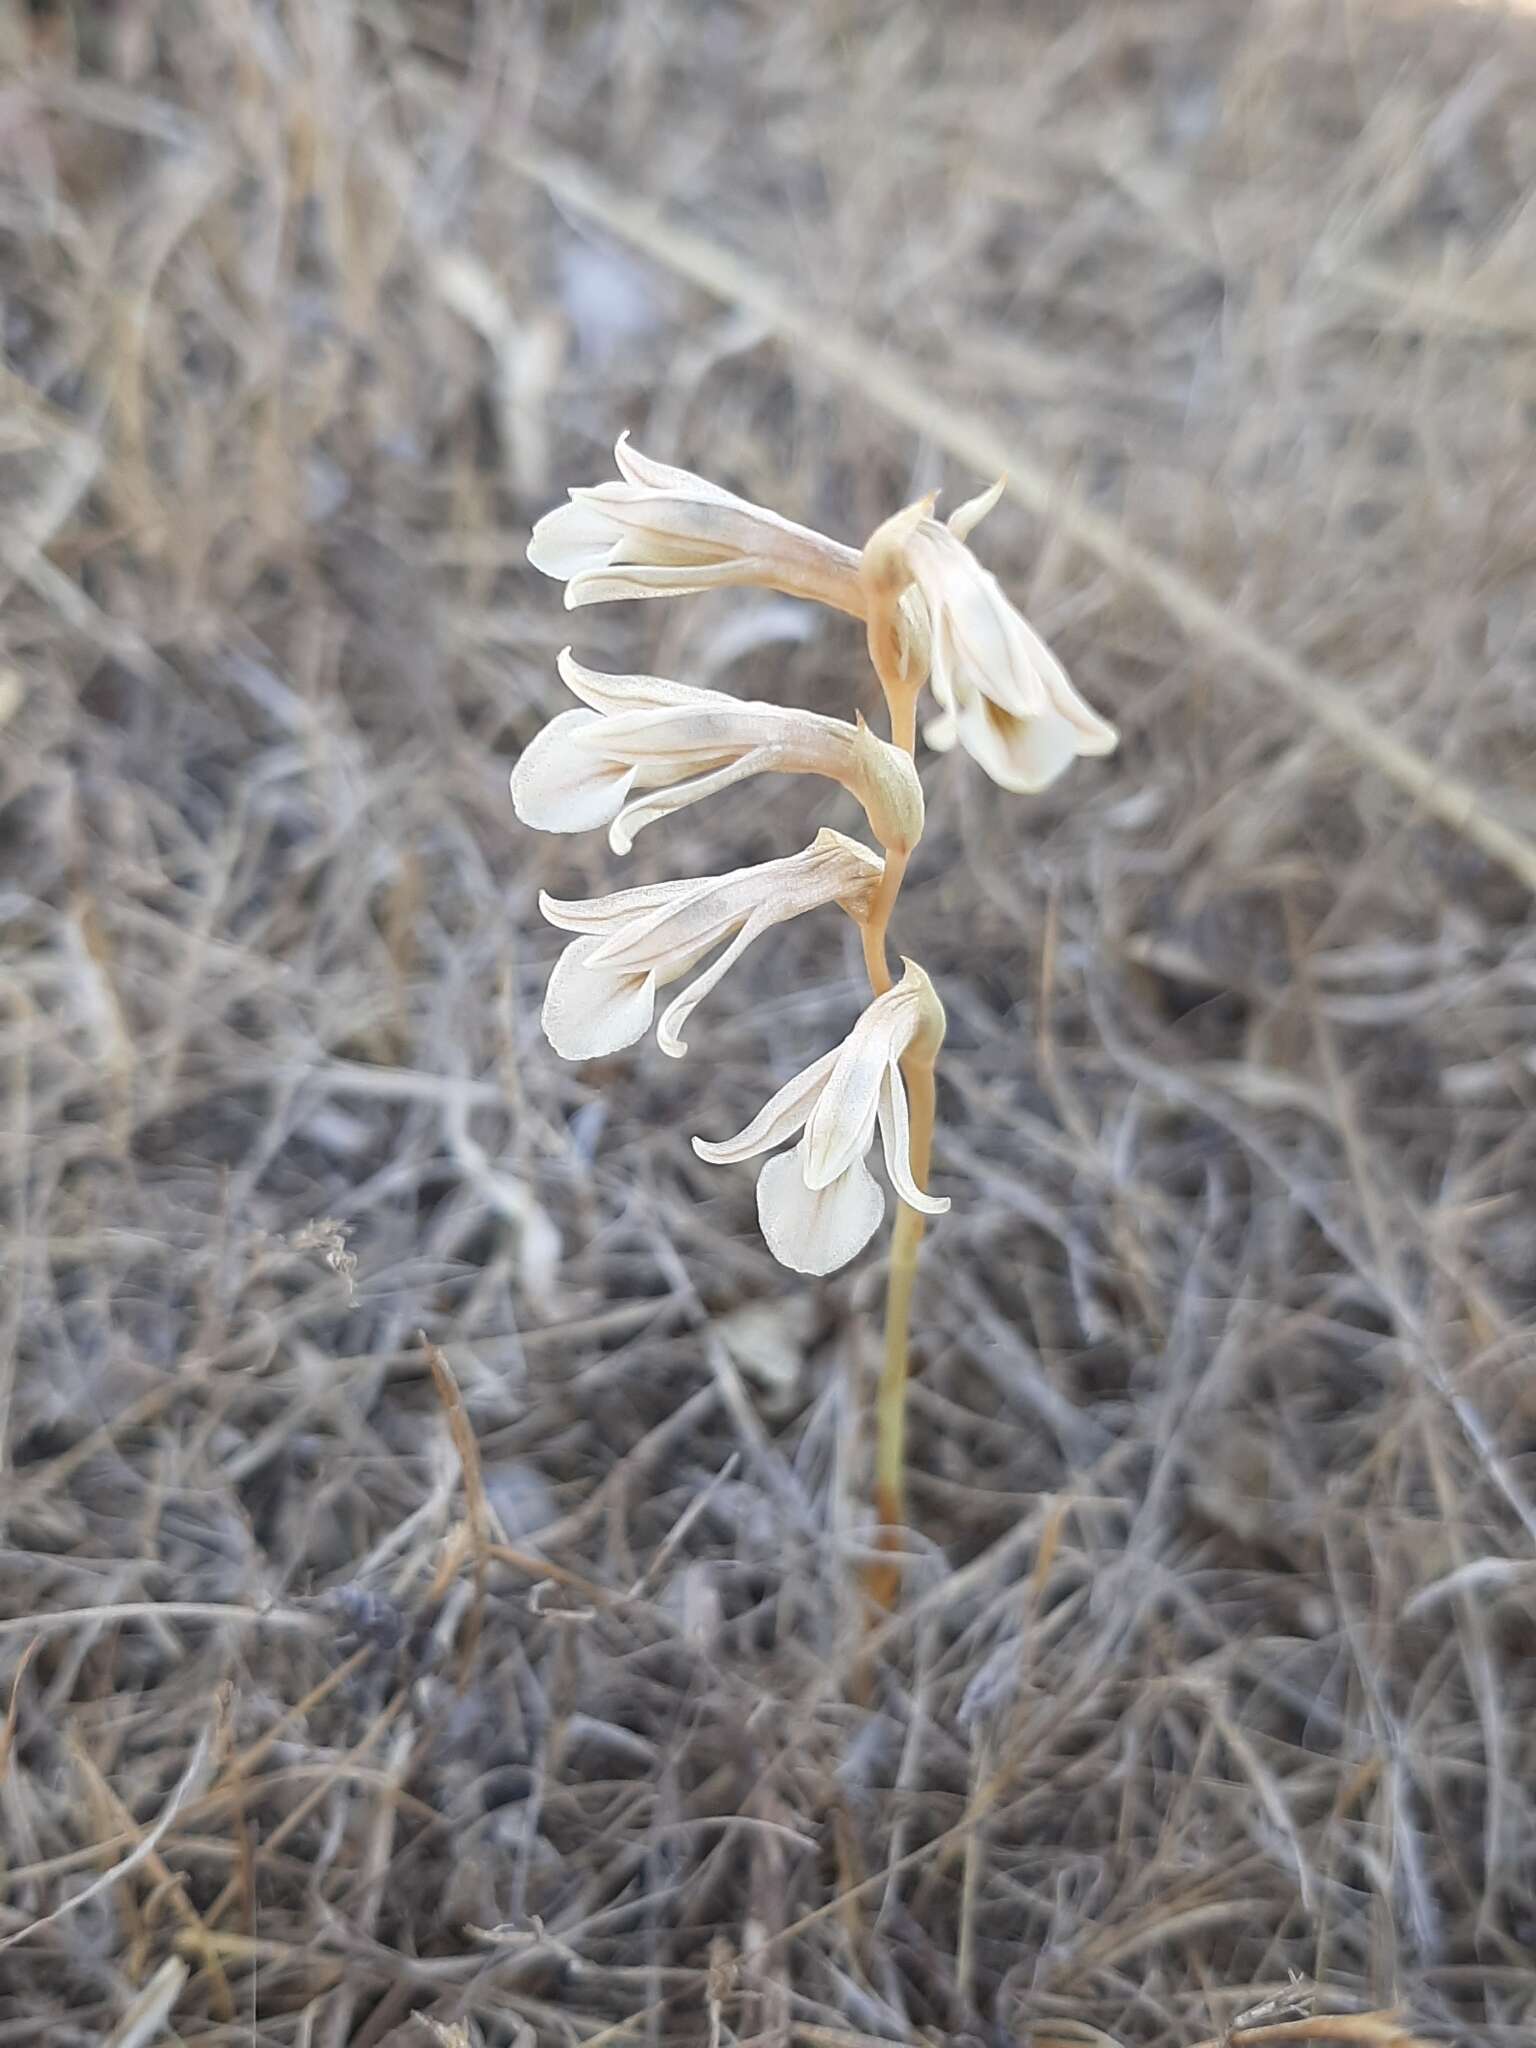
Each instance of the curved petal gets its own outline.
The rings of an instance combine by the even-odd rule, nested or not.
[[[597,507],[573,496],[570,501],[543,515],[534,525],[526,550],[528,562],[543,573],[562,582],[604,565],[621,533],[612,520]]]
[[[619,436],[614,450],[615,462],[625,480],[635,486],[652,490],[671,492],[682,496],[703,497],[718,500],[732,495],[695,473],[662,463],[644,455],[630,444],[628,429]]]
[[[751,1123],[732,1139],[712,1144],[697,1137],[692,1140],[694,1152],[708,1163],[725,1164],[739,1163],[777,1146],[804,1126],[818,1093],[837,1056],[836,1048],[796,1075],[772,1097]]]
[[[770,917],[758,915],[748,919],[732,941],[715,962],[671,1003],[661,1017],[658,1027],[658,1044],[663,1052],[673,1058],[685,1058],[688,1048],[681,1035],[682,1027],[700,1002],[713,989],[753,942],[773,921]]]
[[[806,1180],[814,1188],[824,1187],[843,1173],[854,1159],[864,1157],[874,1134],[882,1078],[889,1062],[903,1050],[910,1039],[916,1013],[909,993],[897,987],[871,1003],[837,1051],[836,1060],[810,1117],[804,1144]]]
[[[1076,693],[1060,661],[1045,640],[1018,611],[1009,606],[1008,628],[1014,656],[1008,678],[1008,687],[997,691],[989,688],[986,679],[978,679],[982,688],[1003,706],[1021,716],[1033,716],[1052,708],[1075,724],[1081,719],[1085,730],[1096,730],[1104,725]]]
[[[613,928],[605,928],[600,960],[607,965],[630,972],[653,965],[663,970],[670,962],[685,960],[690,963],[708,953],[734,932],[750,911],[721,886],[721,877],[704,877],[687,883],[661,886],[669,889],[669,897],[650,910],[637,908],[635,914]]]
[[[949,1199],[931,1197],[917,1187],[911,1168],[909,1115],[905,1087],[897,1063],[891,1061],[882,1082],[879,1105],[879,1119],[883,1154],[888,1174],[899,1198],[910,1207],[926,1215],[934,1216],[946,1213],[951,1205]]]
[[[932,751],[947,752],[953,749],[958,737],[957,721],[953,713],[947,711],[925,723],[923,730],[924,741]]]
[[[624,855],[631,851],[635,836],[647,825],[755,774],[772,763],[772,755],[768,749],[756,749],[739,759],[703,776],[650,793],[621,811],[610,826],[609,843],[615,853]]]
[[[722,694],[649,674],[612,674],[593,670],[576,660],[569,645],[557,655],[557,670],[569,689],[588,707],[607,716],[721,703]]]
[[[525,749],[511,772],[510,785],[515,813],[524,824],[537,829],[562,833],[585,831],[608,823],[620,813],[635,778],[634,767],[608,760],[581,742],[584,735],[603,722],[594,711],[576,710],[558,715]]]
[[[574,1061],[609,1055],[637,1042],[651,1026],[657,981],[653,972],[620,974],[591,965],[591,956],[601,941],[582,936],[564,950],[551,973],[540,1018],[545,1034],[557,1055]]]
[[[643,885],[592,899],[557,899],[541,890],[538,907],[546,920],[558,928],[575,933],[611,934],[631,920],[664,909],[699,885],[695,882],[684,880]]]
[[[954,714],[962,692],[972,693],[958,662],[948,615],[936,606],[930,613],[930,684],[935,701],[943,710]]]
[[[1074,687],[1061,665],[1052,657],[1054,675],[1047,677],[1047,693],[1055,711],[1073,727],[1078,736],[1078,751],[1081,755],[1098,756],[1110,754],[1118,747],[1119,735],[1115,726],[1092,709]]]
[[[795,1271],[820,1277],[845,1265],[865,1247],[882,1221],[886,1198],[860,1158],[826,1186],[814,1190],[807,1186],[803,1171],[803,1146],[767,1161],[759,1176],[757,1192],[759,1220],[767,1245],[778,1262]]]
[[[719,764],[753,748],[777,743],[806,758],[807,767],[833,757],[810,713],[787,713],[780,707],[718,695],[708,702],[621,712],[606,718],[594,739],[604,752],[640,763],[654,761],[681,766]]]
[[[740,562],[734,560],[691,565],[618,564],[585,568],[567,583],[565,608],[572,609],[591,604],[693,594],[701,590],[749,583],[755,579],[743,574]]]
[[[944,612],[940,636],[948,636],[948,655],[953,666],[952,686],[958,696],[969,684],[994,696],[1018,712],[1041,707],[1045,700],[1045,688],[1035,659],[1036,647],[1045,651],[1006,598],[996,578],[959,542],[946,534],[949,548],[936,584],[923,586],[933,608]],[[1021,627],[1034,645],[1019,646],[1018,631]]]
[[[966,540],[975,527],[993,510],[1003,494],[1006,484],[1006,475],[1002,475],[985,491],[961,504],[949,517],[946,523],[949,531],[962,541]]]
[[[1000,709],[978,695],[962,708],[956,723],[961,744],[995,783],[1011,792],[1033,794],[1045,789],[1068,768],[1080,750],[1077,731],[1063,718],[1050,709],[1037,716],[1019,717]]]

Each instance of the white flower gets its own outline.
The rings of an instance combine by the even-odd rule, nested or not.
[[[927,515],[931,499],[910,507],[877,531],[865,552],[865,577],[906,572],[923,598],[929,616],[932,688],[942,714],[923,728],[928,744],[943,752],[959,742],[995,782],[1012,791],[1034,793],[1051,784],[1078,755],[1106,755],[1118,745],[1118,734],[1074,689],[1059,661],[1006,597],[998,583],[965,544],[965,535],[998,502],[1003,482],[957,510],[946,527]]]
[[[624,480],[571,489],[570,502],[546,514],[535,524],[527,552],[532,565],[566,584],[566,608],[621,599],[680,595],[723,585],[761,585],[862,616],[858,552],[756,505],[687,471],[653,461],[628,446],[627,436],[620,436],[614,455]]]
[[[553,925],[581,935],[565,950],[550,976],[542,1016],[545,1033],[558,1055],[574,1060],[606,1055],[635,1043],[651,1026],[657,989],[683,976],[727,937],[735,935],[720,957],[666,1009],[657,1028],[660,1048],[675,1058],[687,1053],[680,1031],[686,1019],[754,940],[774,924],[835,901],[857,918],[867,906],[884,868],[879,856],[830,828],[821,828],[812,844],[793,856],[715,876],[645,886],[586,901],[562,902],[541,894],[540,908]]]
[[[855,1256],[874,1234],[884,1213],[885,1197],[864,1163],[878,1122],[887,1172],[900,1199],[928,1216],[947,1212],[949,1200],[930,1197],[917,1187],[911,1169],[908,1103],[898,1061],[917,1040],[931,1052],[942,1034],[942,1011],[927,975],[909,960],[902,981],[870,1003],[845,1041],[791,1080],[736,1138],[715,1145],[694,1138],[694,1150],[708,1162],[722,1164],[749,1160],[804,1130],[796,1149],[770,1159],[758,1175],[758,1212],[764,1236],[775,1258],[795,1271],[820,1275],[836,1270]]]
[[[511,775],[515,813],[526,825],[553,832],[577,832],[608,824],[610,845],[623,855],[644,826],[762,771],[820,774],[839,783],[859,799],[882,846],[907,852],[922,832],[922,788],[909,757],[865,728],[817,713],[748,701],[652,676],[607,676],[580,666],[566,648],[559,657],[559,674],[588,708],[559,714],[524,751]]]

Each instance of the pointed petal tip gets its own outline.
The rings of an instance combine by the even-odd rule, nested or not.
[[[980,522],[995,508],[1006,488],[1007,475],[1004,471],[989,488],[958,506],[946,522],[949,532],[963,542]]]
[[[1121,737],[1120,730],[1106,720],[1100,720],[1101,731],[1081,736],[1080,751],[1083,755],[1091,757],[1104,757],[1114,753],[1119,748]]]

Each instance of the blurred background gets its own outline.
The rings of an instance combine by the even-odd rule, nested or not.
[[[1514,2048],[1536,2031],[1536,1079],[1536,12],[1445,0],[875,0],[462,4],[455,0],[13,0],[0,28],[0,1204],[0,2042],[316,2044],[675,2042],[1155,2044],[1340,2037],[1308,2016],[1398,2006],[1416,2038]],[[530,524],[572,485],[607,478],[621,429],[641,446],[851,543],[927,488],[951,505],[1010,472],[976,547],[1124,738],[1036,800],[1003,795],[958,755],[922,759],[930,824],[894,932],[949,1004],[936,1184],[955,1206],[932,1236],[917,1313],[912,1561],[901,1611],[862,1653],[857,1585],[879,1254],[822,1284],[777,1269],[756,1232],[750,1174],[701,1167],[688,1134],[725,1135],[854,1019],[861,968],[847,921],[806,918],[763,941],[695,1018],[691,1057],[561,1064],[537,1026],[559,944],[535,902],[772,858],[854,808],[806,779],[762,781],[647,834],[630,860],[516,825],[506,773],[565,697],[555,653],[844,713],[875,709],[857,627],[761,592],[570,613],[523,559]]]

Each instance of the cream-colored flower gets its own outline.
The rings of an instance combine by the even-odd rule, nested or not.
[[[943,1031],[942,1010],[926,973],[908,959],[902,981],[870,1003],[844,1042],[791,1080],[736,1138],[714,1145],[694,1138],[694,1150],[707,1162],[723,1164],[749,1160],[803,1131],[798,1146],[769,1160],[758,1175],[758,1212],[767,1245],[781,1263],[804,1274],[826,1274],[846,1264],[865,1246],[883,1218],[885,1197],[864,1163],[878,1123],[888,1176],[901,1201],[929,1216],[945,1213],[951,1204],[918,1189],[911,1168],[908,1102],[898,1062],[916,1041],[931,1053]]]
[[[524,751],[510,777],[514,808],[525,825],[554,832],[577,832],[608,824],[611,847],[623,855],[644,826],[762,771],[809,773],[832,778],[859,799],[882,846],[908,852],[922,832],[922,790],[910,758],[868,730],[821,714],[750,701],[656,677],[605,675],[582,667],[566,648],[559,657],[559,673],[587,708],[559,714]]]
[[[621,435],[614,453],[623,480],[571,489],[569,502],[545,515],[536,523],[527,551],[532,565],[566,585],[566,608],[623,599],[681,595],[724,585],[764,586],[862,616],[858,552],[739,497],[690,472],[656,462],[638,453]]]
[[[914,505],[879,528],[865,552],[865,575],[887,579],[905,570],[923,598],[929,618],[932,686],[942,714],[923,728],[928,745],[942,751],[959,742],[995,782],[1012,791],[1034,793],[1048,786],[1080,755],[1108,755],[1118,743],[1118,734],[1075,690],[1057,658],[1006,597],[997,581],[965,544],[966,534],[998,502],[1002,481],[957,510],[946,527],[929,516],[930,499]]]
[[[708,969],[668,1006],[658,1025],[658,1042],[665,1053],[680,1058],[688,1051],[680,1032],[688,1017],[756,938],[775,924],[830,903],[838,903],[857,918],[866,909],[884,868],[879,856],[830,828],[821,828],[812,844],[795,855],[721,875],[649,885],[586,901],[563,902],[541,894],[539,906],[552,924],[579,935],[557,961],[547,988],[541,1021],[550,1043],[563,1058],[584,1059],[606,1055],[635,1043],[651,1027],[657,989],[686,975],[727,937],[731,942]]]

